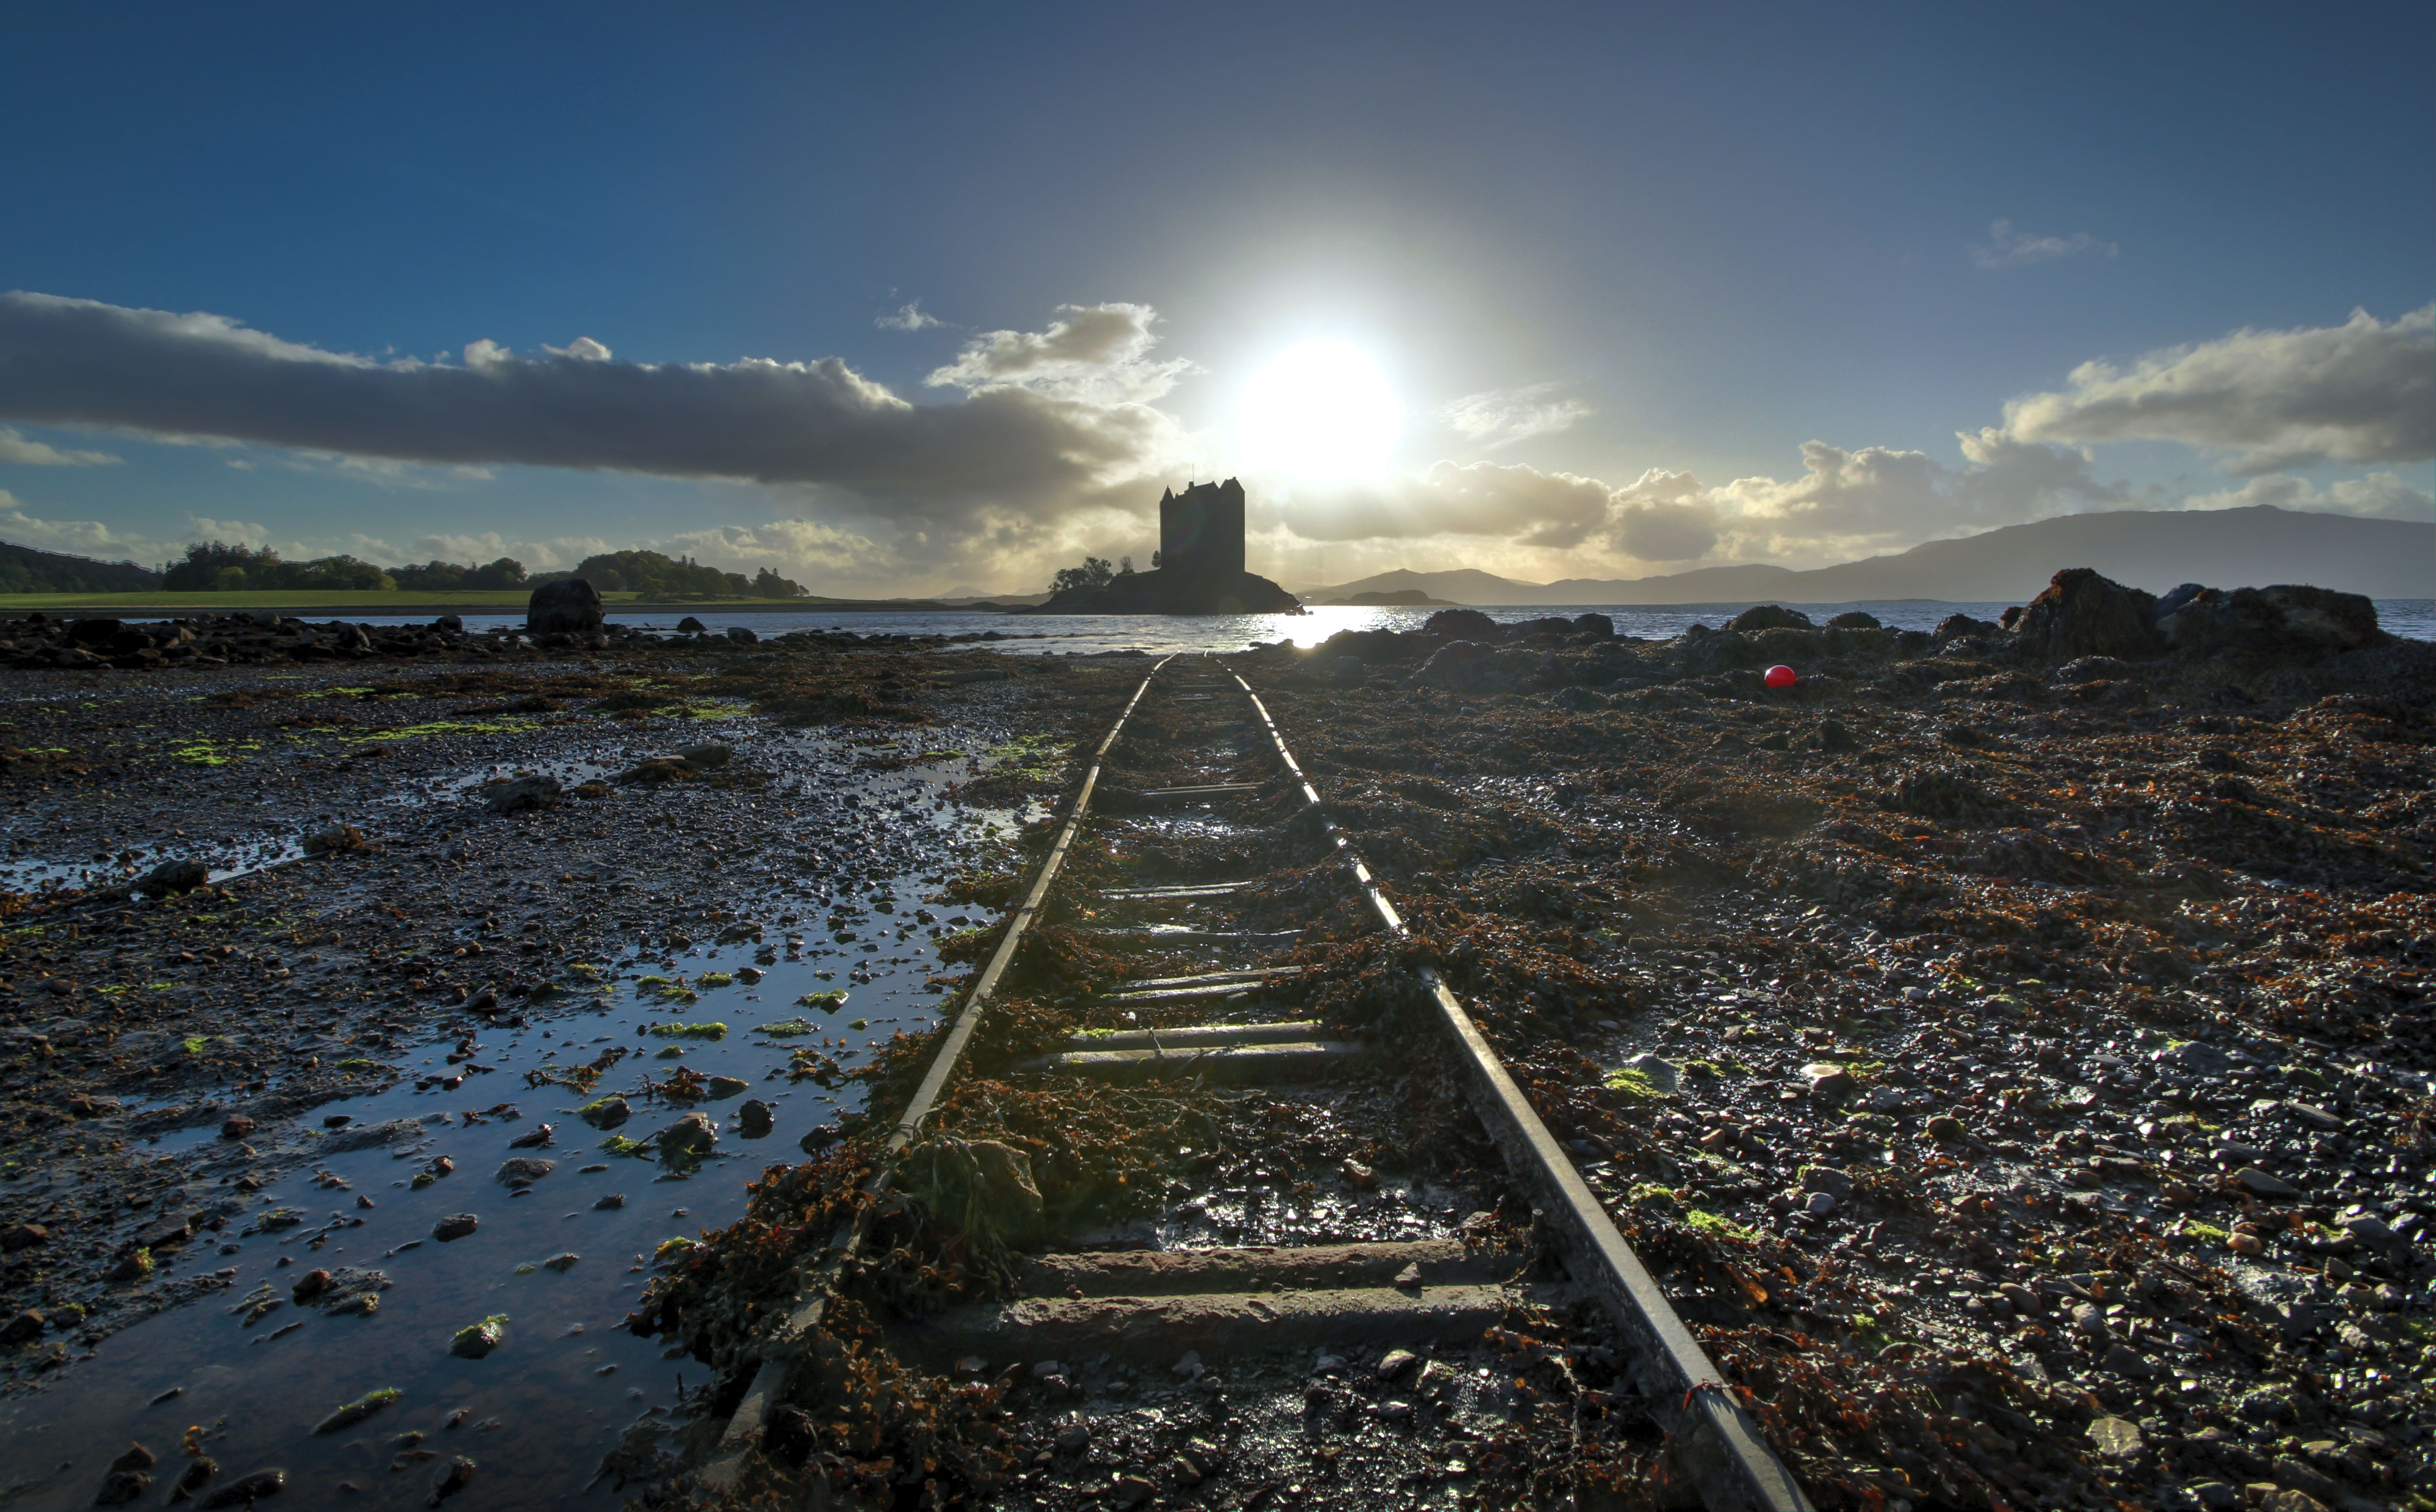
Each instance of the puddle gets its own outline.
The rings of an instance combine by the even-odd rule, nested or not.
[[[1023,816],[935,801],[978,769],[964,754],[818,732],[793,738],[811,770],[784,781],[853,809],[841,835],[862,848],[800,881],[738,866],[741,916],[764,920],[764,938],[667,951],[634,947],[598,964],[600,986],[527,1011],[528,1024],[411,1045],[384,1055],[402,1074],[387,1090],[319,1106],[302,1120],[310,1145],[344,1145],[346,1130],[413,1120],[409,1139],[299,1160],[226,1225],[164,1255],[158,1286],[224,1273],[225,1287],[115,1333],[36,1390],[0,1403],[0,1507],[31,1511],[89,1506],[110,1461],[136,1440],[159,1456],[152,1503],[185,1465],[178,1444],[191,1427],[221,1469],[214,1489],[259,1469],[282,1468],[297,1505],[425,1506],[436,1469],[463,1454],[479,1467],[451,1508],[618,1505],[623,1498],[594,1471],[632,1424],[667,1421],[682,1388],[706,1384],[705,1369],[621,1329],[658,1246],[740,1217],[746,1183],[771,1164],[795,1161],[802,1136],[860,1101],[860,1089],[786,1078],[798,1051],[853,1069],[894,1033],[930,1028],[940,1010],[938,940],[996,920],[989,910],[927,901],[946,876]],[[612,1092],[626,1095],[634,1114],[617,1135],[643,1140],[691,1107],[718,1122],[717,1150],[690,1173],[614,1152],[575,1109]],[[333,1316],[289,1300],[293,1279],[316,1268],[376,1268],[388,1280],[374,1316]],[[675,1105],[639,1093],[679,1070],[744,1084],[718,1100]],[[163,1160],[217,1140],[219,1112],[197,1096],[194,1120],[143,1145]],[[505,1343],[480,1361],[451,1356],[451,1335],[496,1313],[507,1316]],[[312,1426],[339,1405],[391,1387],[397,1402],[343,1432],[315,1435]],[[527,1071],[583,1065],[623,1048],[589,1093],[528,1082]],[[556,1163],[520,1194],[495,1179],[505,1160],[529,1156]],[[751,1098],[774,1110],[768,1137],[742,1138],[736,1113]],[[476,1232],[444,1244],[432,1232],[443,1216],[472,1212]],[[231,1311],[265,1282],[279,1307],[250,1321]],[[725,1025],[718,1037],[651,1034],[674,1022]],[[293,1225],[247,1235],[258,1215],[286,1208]],[[455,1169],[417,1189],[413,1181],[444,1155]],[[127,1116],[158,1115],[178,1104],[137,1102]],[[419,1449],[399,1459],[399,1434],[424,1434]],[[548,1122],[548,1145],[514,1147]],[[809,1033],[761,1033],[794,1019]]]

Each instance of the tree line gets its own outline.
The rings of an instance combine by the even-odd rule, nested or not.
[[[602,592],[633,592],[654,599],[751,598],[776,600],[809,597],[806,587],[765,567],[752,578],[647,549],[595,554],[570,571],[531,574],[518,560],[504,556],[484,565],[439,561],[386,568],[347,554],[288,562],[274,548],[212,541],[188,545],[183,558],[164,567],[159,585],[168,591],[459,591],[520,589],[559,579],[582,578]]]

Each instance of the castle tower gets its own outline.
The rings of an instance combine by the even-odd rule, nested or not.
[[[1244,491],[1239,480],[1230,478],[1223,483],[1190,484],[1181,495],[1167,490],[1160,503],[1161,571],[1181,577],[1199,580],[1229,580],[1244,573]]]

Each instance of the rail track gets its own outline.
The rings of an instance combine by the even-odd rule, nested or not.
[[[909,1359],[1221,1361],[1233,1352],[1474,1344],[1515,1313],[1557,1299],[1594,1304],[1629,1397],[1664,1434],[1665,1463],[1687,1476],[1707,1508],[1794,1512],[1811,1505],[1446,982],[1423,965],[1418,978],[1439,1045],[1459,1069],[1469,1106],[1503,1164],[1474,1177],[1532,1212],[1531,1232],[1560,1266],[1522,1263],[1453,1233],[1372,1243],[1109,1251],[1054,1236],[1019,1268],[1013,1296],[896,1325],[889,1345]],[[1265,881],[1259,876],[1131,881],[1091,889],[1068,879],[1069,863],[1100,830],[1223,831],[1229,811],[1257,807],[1300,845],[1302,867],[1331,857],[1360,911],[1389,937],[1411,932],[1346,833],[1336,825],[1255,689],[1213,658],[1174,657],[1154,667],[1098,745],[1055,838],[886,1143],[872,1190],[884,1195],[982,1036],[1030,930],[1050,915],[1093,919],[1095,942],[1137,956],[1145,973],[1096,996],[1095,1009],[1139,1027],[1092,1029],[1002,1073],[1041,1086],[1086,1078],[1141,1089],[1248,1088],[1278,1096],[1322,1096],[1331,1082],[1400,1054],[1398,1046],[1333,1037],[1322,1019],[1280,1013],[1303,965],[1289,960],[1304,931],[1248,928],[1243,909]],[[803,1396],[829,1342],[822,1324],[871,1242],[876,1204],[864,1204],[801,1275],[793,1301],[763,1331],[756,1371],[703,1477],[715,1489],[741,1486],[782,1403]],[[1155,717],[1165,741],[1158,752],[1128,750],[1128,735]],[[1125,786],[1126,760],[1157,773],[1158,786]]]

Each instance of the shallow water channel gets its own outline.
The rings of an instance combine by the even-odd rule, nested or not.
[[[187,1461],[184,1439],[219,1466],[197,1503],[261,1469],[286,1471],[285,1505],[425,1506],[440,1472],[460,1455],[478,1466],[452,1508],[617,1505],[614,1479],[595,1472],[631,1429],[670,1423],[681,1388],[705,1385],[704,1369],[622,1330],[659,1246],[740,1217],[746,1185],[768,1165],[799,1159],[798,1140],[861,1094],[785,1078],[792,1050],[810,1046],[852,1069],[891,1034],[935,1022],[942,968],[927,909],[943,933],[992,922],[978,907],[928,902],[955,850],[1017,815],[931,804],[940,789],[971,773],[960,758],[869,774],[858,796],[936,826],[931,864],[831,894],[819,887],[770,895],[753,913],[801,915],[801,925],[753,941],[604,962],[597,996],[566,996],[527,1010],[527,1025],[483,1030],[468,1058],[445,1036],[395,1052],[405,1076],[386,1090],[317,1107],[303,1121],[347,1121],[314,1138],[342,1148],[349,1131],[412,1120],[420,1129],[395,1141],[305,1159],[254,1196],[249,1216],[198,1236],[162,1268],[169,1282],[220,1273],[226,1286],[114,1334],[35,1391],[0,1404],[0,1506],[29,1511],[91,1505],[113,1459],[138,1442],[160,1459],[139,1504],[161,1504]],[[717,1150],[689,1172],[612,1150],[574,1111],[587,1099],[560,1085],[527,1086],[528,1069],[585,1064],[614,1045],[631,1052],[600,1076],[593,1096],[625,1093],[635,1111],[618,1134],[646,1141],[686,1108],[635,1095],[645,1074],[660,1082],[680,1067],[749,1084],[746,1090],[694,1105],[720,1125]],[[374,1269],[388,1281],[371,1315],[334,1315],[288,1299],[299,1276]],[[456,1330],[504,1313],[505,1342],[480,1360],[451,1357]],[[337,1407],[388,1388],[398,1399],[345,1430],[316,1434],[314,1426]],[[546,1157],[554,1168],[515,1192],[494,1177],[513,1156]],[[736,1110],[754,1097],[774,1109],[774,1127],[758,1140],[742,1137]],[[158,1158],[218,1136],[200,1124],[161,1137]],[[479,1218],[474,1233],[444,1243],[433,1236],[441,1218],[463,1212]],[[725,1024],[723,1036],[652,1034],[670,1022]],[[824,906],[849,902],[861,912],[831,931]],[[694,991],[696,1001],[670,1001],[649,978]],[[547,1122],[554,1132],[546,1147],[511,1147]],[[790,1019],[809,1022],[807,1035],[756,1032]],[[279,1208],[294,1214],[292,1225],[251,1231]],[[454,1171],[416,1188],[441,1156]],[[842,1004],[799,1001],[844,988]],[[279,1305],[251,1314],[256,1295]],[[757,983],[731,975],[757,965]]]

